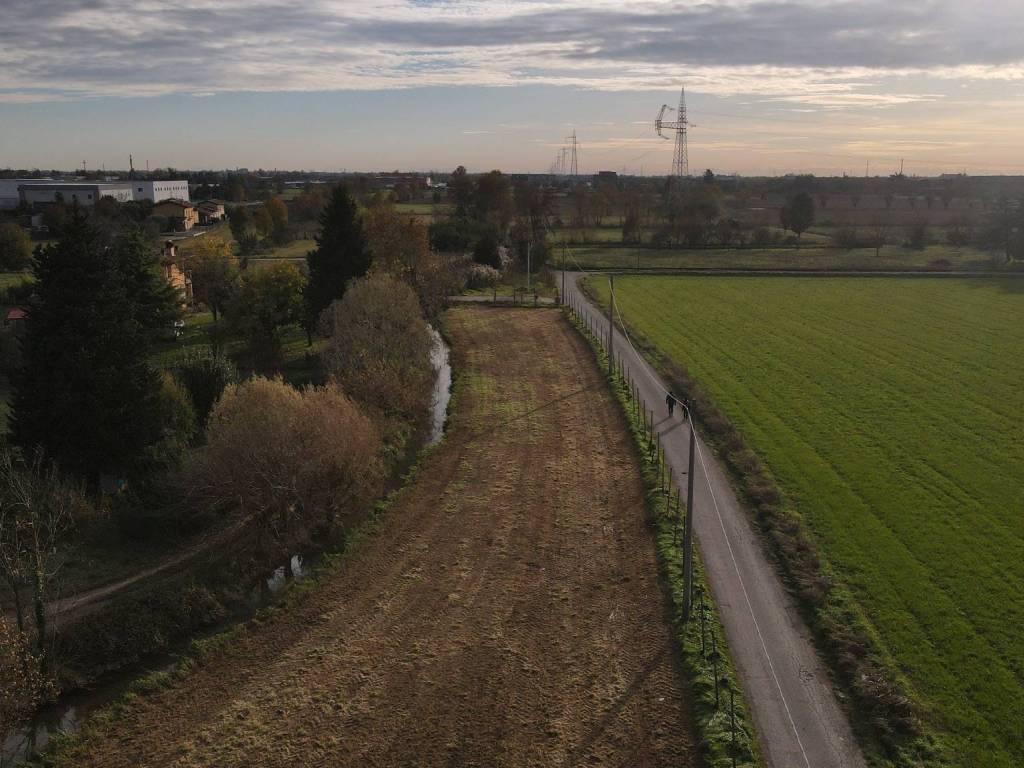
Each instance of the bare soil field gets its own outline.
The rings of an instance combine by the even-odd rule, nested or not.
[[[316,588],[301,596],[293,606],[249,627],[178,682],[130,701],[118,718],[97,725],[54,757],[59,766],[567,766],[571,765],[682,766],[697,764],[697,754],[686,690],[678,672],[651,533],[647,525],[639,470],[622,415],[583,343],[556,310],[493,309],[464,306],[448,312],[457,380],[449,433],[369,536],[360,540]]]

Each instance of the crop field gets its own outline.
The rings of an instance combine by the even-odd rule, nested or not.
[[[999,768],[1024,765],[1024,387],[1024,280],[851,278],[625,277],[616,281],[617,304],[634,334],[686,368],[736,425],[773,474],[787,498],[807,520],[838,580],[848,585],[885,651],[902,672],[930,727],[952,753],[954,765]],[[592,279],[592,289],[607,301],[606,279]]]
[[[937,244],[918,250],[895,246],[884,246],[877,257],[874,248],[844,249],[807,244],[800,247],[779,247],[728,249],[647,248],[643,247],[572,247],[570,251],[578,264],[587,269],[619,268],[626,269],[770,269],[845,270],[986,270],[1002,266],[1002,259],[971,247],[957,248]],[[555,258],[561,258],[556,249]]]

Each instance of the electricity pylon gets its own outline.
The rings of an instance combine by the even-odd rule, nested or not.
[[[687,117],[685,98],[685,86],[681,91],[676,121],[667,121],[663,119],[666,111],[674,111],[667,104],[663,104],[655,121],[655,128],[658,135],[665,139],[670,139],[664,131],[675,131],[675,142],[672,171],[672,180],[681,185],[682,181],[689,175],[688,160],[687,129],[690,124]]]

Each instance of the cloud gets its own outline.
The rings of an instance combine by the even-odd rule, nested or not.
[[[700,3],[659,0],[639,2],[525,0],[515,3],[474,0],[287,0],[5,0],[0,36],[0,101],[155,95],[171,93],[202,94],[229,91],[295,91],[391,89],[430,85],[486,85],[550,84],[609,90],[663,90],[684,79],[693,89],[717,95],[748,94],[828,107],[895,105],[934,97],[900,87],[899,79],[927,75],[944,78],[1024,80],[1024,18],[1013,0],[922,0],[904,6],[887,0],[711,0]]]

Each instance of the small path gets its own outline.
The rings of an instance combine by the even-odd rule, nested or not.
[[[694,530],[711,589],[721,615],[726,639],[752,712],[762,750],[769,768],[864,768],[866,763],[846,717],[838,703],[827,671],[820,659],[795,604],[766,555],[760,539],[711,449],[697,436],[707,467],[706,475],[697,461],[694,501]],[[689,449],[689,432],[679,412],[671,420],[665,411],[665,384],[639,356],[616,327],[613,338],[616,355],[627,365],[641,397],[655,414],[655,425],[669,465],[680,486],[685,489]],[[580,273],[566,273],[566,299],[606,335],[609,319],[590,303],[579,287]]]

